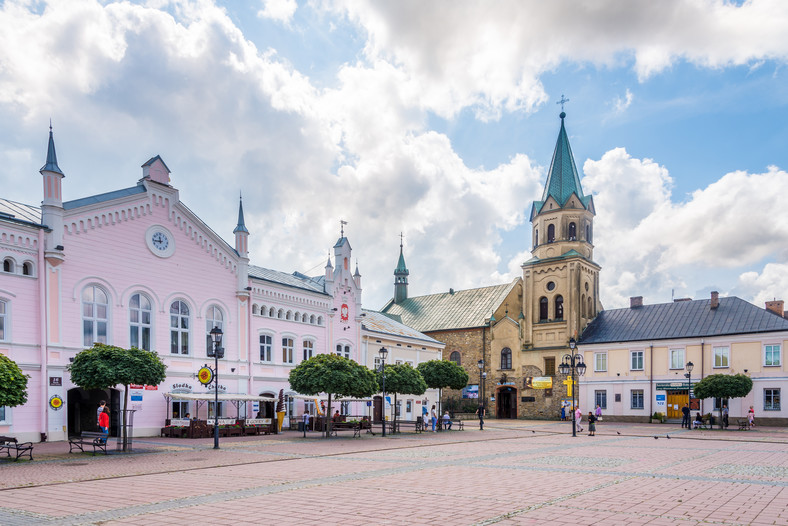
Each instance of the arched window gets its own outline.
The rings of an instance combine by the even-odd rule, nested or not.
[[[586,298],[584,293],[581,297],[581,304],[580,302],[581,310],[581,316],[582,318],[586,318]]]
[[[304,313],[301,320],[303,323],[307,323],[308,321],[308,315],[305,313]]]
[[[350,346],[346,345],[344,346],[340,344],[336,344],[336,354],[339,356],[344,356],[344,357],[349,359],[350,357]]]
[[[129,303],[130,346],[150,351],[151,347],[152,310],[149,298],[142,294],[138,293],[131,296]]]
[[[10,325],[7,323],[8,313],[8,306],[7,302],[0,300],[0,341],[5,341],[7,338],[7,327]]]
[[[190,313],[188,305],[184,301],[177,300],[172,303],[170,307],[170,312],[171,354],[189,354],[189,339]]]
[[[586,226],[586,240],[589,244],[590,243],[592,242],[591,235],[591,226],[592,225],[588,224]]]
[[[573,222],[571,222],[568,227],[568,239],[573,241],[576,240],[577,233],[576,230],[576,224]]]
[[[279,309],[278,313],[277,314],[277,318],[279,319],[283,319],[284,317],[284,309]]]
[[[535,248],[537,245],[538,247],[539,241],[538,229],[535,229],[534,234],[534,244]]]
[[[501,369],[512,369],[512,354],[511,349],[507,347],[501,350]]]
[[[24,262],[22,268],[22,274],[26,276],[32,276],[33,274],[33,267],[32,263],[28,262]]]
[[[257,304],[253,304],[252,309],[252,314],[254,315],[258,315],[259,311],[260,313],[259,308]]]
[[[217,327],[223,331],[223,311],[216,305],[212,305],[208,307],[205,317],[206,323],[206,350],[212,349],[213,343],[210,332],[214,327]]]
[[[272,307],[269,310],[268,316],[271,318],[275,318],[276,316],[276,309]]]
[[[317,319],[317,324],[318,326],[322,326],[323,324],[323,317],[321,316],[320,315]]]
[[[555,227],[553,224],[549,224],[551,225],[548,225],[547,236],[547,243],[551,243],[555,241]]]
[[[287,311],[286,318],[287,321],[292,320],[292,315],[293,317],[292,311]]]
[[[293,355],[294,353],[294,342],[293,338],[285,337],[282,340],[283,363],[292,364],[294,359]]]
[[[587,313],[589,318],[593,318],[595,315],[593,309],[593,305],[592,298],[589,296],[587,299]]]
[[[3,261],[3,271],[5,272],[12,273],[15,271],[15,267],[14,262],[12,259],[8,258]]]
[[[457,351],[453,351],[450,355],[450,356],[449,360],[457,364],[457,365],[461,365],[461,354]]]
[[[541,297],[539,301],[539,321],[548,321],[548,301],[546,297]]]
[[[310,340],[303,340],[303,360],[307,360],[313,357],[314,346],[314,342]]]
[[[316,319],[315,315],[312,315],[311,314],[309,323],[314,325],[316,323]]]
[[[83,289],[82,298],[83,343],[85,347],[89,347],[96,343],[107,343],[108,315],[109,304],[107,294],[100,288],[96,286],[89,286]]]
[[[563,299],[561,295],[557,295],[555,299],[555,319],[558,320],[563,320]]]

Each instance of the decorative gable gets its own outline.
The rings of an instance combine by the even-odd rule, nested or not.
[[[157,155],[142,165],[143,171],[143,179],[149,180],[155,182],[165,185],[169,185],[170,181],[170,171],[160,156]]]

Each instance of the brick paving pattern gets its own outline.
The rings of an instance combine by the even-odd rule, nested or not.
[[[490,421],[482,432],[469,425],[465,431],[352,438],[346,435],[326,440],[314,435],[306,439],[291,431],[279,436],[221,439],[221,450],[212,450],[212,440],[136,439],[133,454],[68,454],[67,443],[36,444],[33,461],[0,461],[0,525],[53,524],[149,525],[198,523],[227,524],[452,524],[483,525],[554,524],[558,525],[617,524],[677,525],[716,524],[788,525],[788,429],[760,428],[756,431],[686,431],[673,426],[604,423],[595,437],[572,437],[568,422]]]

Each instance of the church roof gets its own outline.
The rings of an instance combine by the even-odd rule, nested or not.
[[[788,320],[735,296],[720,298],[717,309],[710,309],[710,299],[676,302],[602,311],[584,331],[579,343],[584,344],[635,341],[646,341],[685,338],[695,338],[779,331],[788,331]]]
[[[442,293],[408,298],[398,304],[391,301],[383,308],[382,312],[421,332],[482,327],[495,310],[499,307],[518,282],[518,278],[507,284]]]
[[[0,219],[24,223],[30,223],[41,226],[41,211],[39,207],[25,204],[0,198]]]
[[[442,343],[380,312],[371,310],[363,309],[364,317],[362,324],[363,329],[373,332],[387,335],[407,337],[433,344],[439,344]]]
[[[326,294],[323,287],[322,279],[312,278],[297,272],[291,274],[262,267],[251,265],[249,267],[249,277],[289,287],[296,288],[322,294]]]

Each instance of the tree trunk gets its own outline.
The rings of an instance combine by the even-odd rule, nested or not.
[[[441,403],[442,397],[442,388],[439,388],[438,410],[437,414],[439,419],[442,414],[442,401]]]
[[[325,438],[329,438],[330,437],[331,429],[331,395],[329,392],[328,397],[328,401],[326,419],[326,433]]]
[[[126,422],[127,414],[128,390],[128,385],[124,385],[124,401],[122,413],[121,417],[122,435],[122,449],[124,452],[127,451],[127,420]]]
[[[395,391],[394,395],[393,420],[394,425],[393,429],[395,433],[397,428],[397,426],[396,428],[397,416],[397,394]]]

